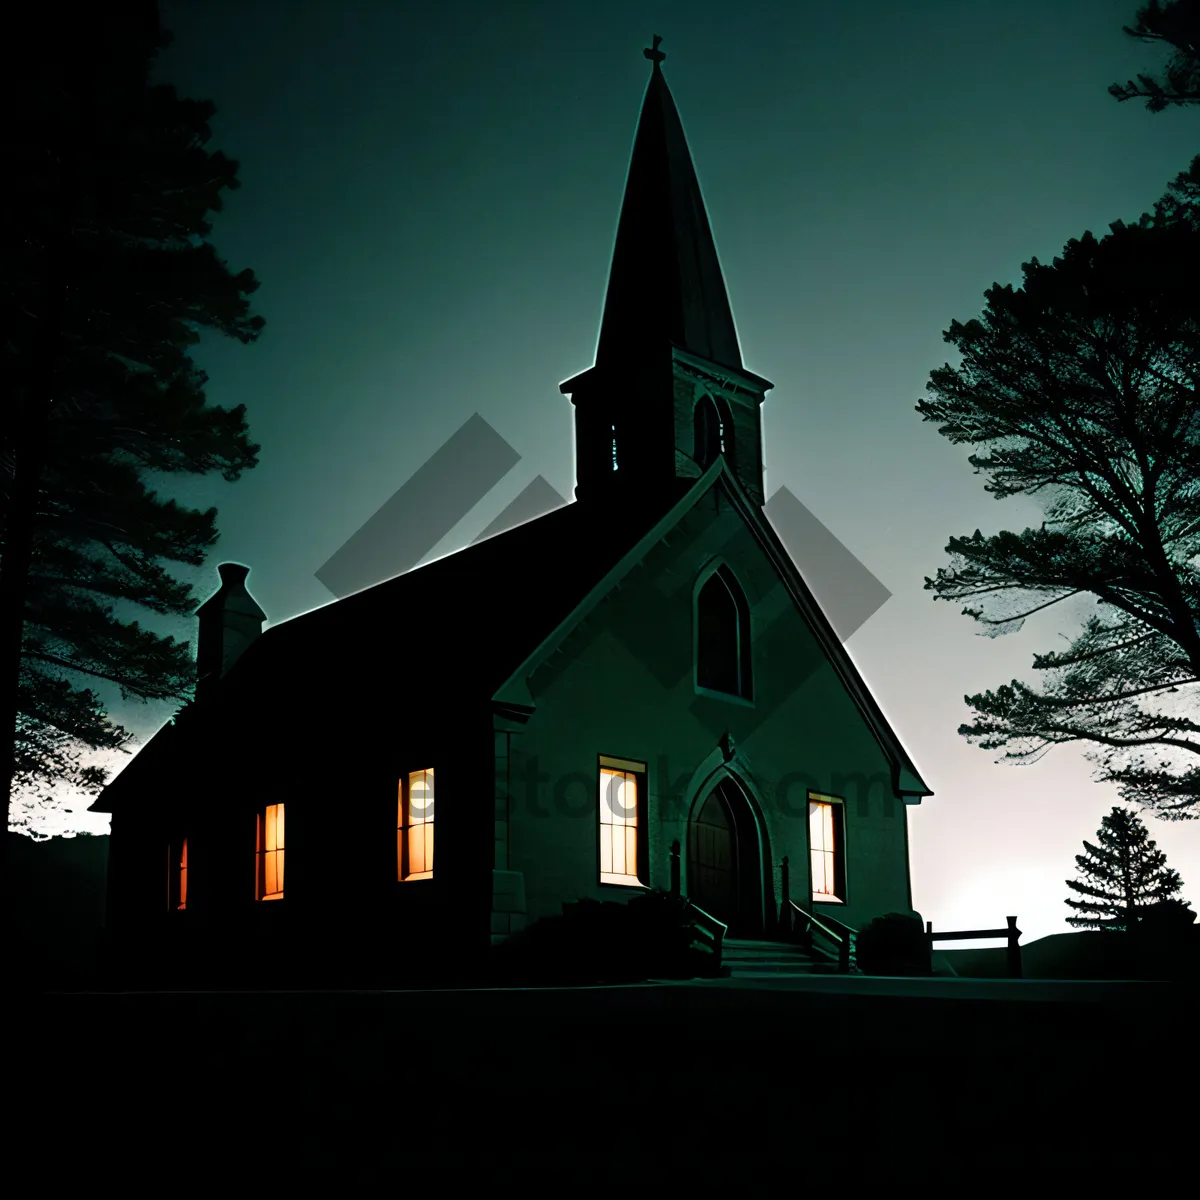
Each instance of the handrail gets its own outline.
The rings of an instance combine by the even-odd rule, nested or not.
[[[785,932],[795,935],[796,927],[791,910],[803,917],[806,924],[803,934],[811,938],[811,929],[815,927],[837,945],[838,969],[839,974],[850,974],[853,945],[857,930],[831,917],[827,917],[823,920],[810,913],[789,897],[785,903],[785,911],[788,911],[789,920],[785,922]]]
[[[811,948],[811,935],[814,927],[837,945],[838,973],[846,974],[850,973],[856,930],[829,916],[824,922],[793,901],[790,895],[790,869],[788,856],[784,856],[780,865],[783,902],[779,913],[779,927],[785,938],[806,941]],[[796,938],[796,921],[795,916],[798,912],[805,922],[802,938]]]
[[[692,926],[710,940],[716,967],[720,967],[724,938],[728,930],[728,926],[701,908],[688,898],[684,897],[689,910],[701,919]]]
[[[716,967],[720,968],[724,937],[729,927],[701,908],[687,897],[682,895],[681,880],[681,845],[679,840],[675,839],[670,846],[670,856],[671,894],[682,899],[692,912],[701,919],[692,923],[692,928],[710,943]]]
[[[931,950],[934,941],[960,940],[981,940],[987,938],[1007,938],[1007,961],[1009,977],[1019,979],[1023,977],[1022,968],[1021,948],[1019,944],[1020,930],[1016,928],[1017,917],[1013,916],[1006,916],[1007,929],[961,931],[934,933],[931,920],[926,922],[926,937],[929,941]]]
[[[838,940],[845,934],[854,935],[858,931],[830,916],[826,916],[823,920],[810,913],[794,901],[790,901],[792,907],[828,935]],[[831,924],[836,929],[830,929]]]

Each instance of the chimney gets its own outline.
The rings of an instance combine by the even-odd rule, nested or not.
[[[224,676],[248,646],[261,634],[266,615],[248,592],[245,583],[250,567],[233,563],[221,563],[218,568],[221,584],[219,590],[198,608],[197,614],[199,624],[198,639],[196,700],[200,700],[210,693],[214,684]]]

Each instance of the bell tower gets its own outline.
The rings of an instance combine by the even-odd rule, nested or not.
[[[661,37],[655,36],[652,47],[643,52],[653,65],[636,132],[616,238],[594,366],[560,385],[575,407],[576,499],[588,503],[627,503],[679,494],[721,454],[755,504],[763,505],[761,404],[772,384],[743,367],[735,326],[711,230],[682,125],[662,71]]]

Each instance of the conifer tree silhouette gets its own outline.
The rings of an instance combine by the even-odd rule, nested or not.
[[[1161,112],[1169,107],[1200,103],[1200,3],[1196,0],[1151,0],[1137,11],[1135,27],[1123,26],[1124,33],[1129,37],[1171,48],[1171,56],[1160,78],[1138,73],[1138,82],[1130,81],[1125,84],[1112,84],[1107,91],[1119,101],[1145,97],[1149,112]]]
[[[1192,685],[1200,680],[1200,498],[1193,484],[1200,472],[1200,392],[1193,386],[1200,341],[1200,160],[1199,156],[1157,205],[1135,223],[1112,222],[1110,234],[1072,239],[1053,263],[1027,262],[1022,286],[993,284],[981,318],[951,323],[943,338],[960,352],[962,362],[932,370],[918,413],[951,442],[979,448],[966,459],[998,500],[1021,494],[1045,505],[1046,520],[1038,527],[952,537],[946,547],[952,563],[924,582],[936,599],[968,603],[962,609],[989,638],[1018,631],[1028,616],[1087,595],[1097,606],[1067,648],[1033,655],[1032,667],[1047,679],[1043,689],[1021,680],[964,698],[978,717],[958,732],[986,750],[1004,749],[1005,761],[1034,760],[1055,745],[1079,741],[1102,782],[1116,783],[1120,800],[1169,820],[1200,819],[1200,736]]]
[[[1067,886],[1085,899],[1066,901],[1079,915],[1066,918],[1069,924],[1078,928],[1126,931],[1134,928],[1146,910],[1176,896],[1183,886],[1179,873],[1166,867],[1166,856],[1148,836],[1145,826],[1132,811],[1115,806],[1103,820],[1097,835],[1099,846],[1084,841],[1086,853],[1075,857],[1081,881],[1067,880]]]
[[[220,474],[231,483],[258,461],[242,405],[227,409],[205,403],[206,376],[188,354],[204,329],[252,343],[266,323],[248,305],[258,283],[249,268],[234,274],[208,239],[225,190],[239,187],[237,162],[207,148],[215,105],[181,96],[173,85],[153,82],[151,66],[170,41],[154,0],[127,0],[123,5],[38,9],[36,48],[13,58],[0,77],[14,131],[6,144],[8,218],[0,227],[5,274],[0,296],[5,348],[0,356],[0,794],[7,815],[10,795],[66,783],[93,794],[106,782],[106,768],[80,763],[81,750],[120,750],[129,739],[87,681],[102,681],[128,700],[180,699],[195,683],[195,665],[188,645],[127,619],[130,605],[167,616],[190,617],[196,606],[191,585],[174,578],[165,563],[200,565],[217,538],[216,509],[195,510],[158,495],[164,476]],[[0,851],[9,821],[0,817]]]

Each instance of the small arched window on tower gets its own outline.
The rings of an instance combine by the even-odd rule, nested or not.
[[[735,696],[748,700],[752,699],[752,682],[749,607],[738,581],[727,567],[721,566],[709,576],[697,592],[695,601],[696,655],[696,685],[703,689]]]
[[[732,465],[733,461],[733,429],[732,416],[728,405],[724,398],[704,394],[696,404],[694,411],[694,458],[705,471],[716,459],[722,453]]]

